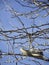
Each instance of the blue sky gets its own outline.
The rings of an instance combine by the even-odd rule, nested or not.
[[[20,28],[21,29],[23,27],[22,24],[19,22],[19,19],[17,17],[14,17],[14,14],[9,11],[9,8],[7,8],[7,6],[5,5],[5,3],[3,3],[4,2],[4,0],[0,0],[0,29],[2,29],[2,30],[16,30],[17,28]],[[24,16],[19,16],[22,21],[23,22],[25,27],[30,27],[30,26],[34,25],[34,22],[36,25],[41,25],[41,24],[49,23],[49,16],[46,17],[43,17],[45,14],[47,14],[46,10],[43,10],[43,11],[39,12],[36,13],[36,14],[33,14],[33,15],[32,14],[31,15],[27,15],[27,16],[24,15]],[[17,13],[26,13],[31,11],[34,11],[34,9],[33,8],[29,8],[29,7],[24,7],[20,5],[18,2],[15,2],[15,0],[6,0],[7,5],[8,5],[13,8]],[[26,46],[27,48],[28,42],[27,43],[25,43],[28,39],[26,38],[26,39],[17,39],[15,40],[15,44],[14,44],[14,53],[22,53],[20,52],[20,49],[23,45],[24,47]],[[9,42],[9,41],[2,41],[0,40],[0,50],[2,50],[3,52],[10,52],[13,51],[12,49],[12,46],[13,46],[13,40]],[[43,61],[42,60],[34,59],[34,58],[28,58],[28,57],[23,60],[20,61],[25,63],[29,63],[30,65],[33,65],[33,64],[36,65],[36,63],[32,61],[30,61],[32,59],[32,60],[36,60],[39,61],[42,65],[49,65],[49,62]],[[12,65],[13,64],[13,65],[16,65],[15,62],[11,62],[11,63],[6,63],[6,60],[10,59],[11,61],[14,61],[16,59],[13,56],[5,56],[2,59],[0,59],[0,63],[1,63],[1,65]],[[49,40],[43,40],[43,39],[39,39],[37,38],[37,39],[35,39],[35,41],[40,44],[40,43],[48,43],[49,44]],[[9,36],[16,36],[19,35],[20,33],[17,33],[15,32],[15,33],[13,32],[13,33],[10,33],[8,34]],[[38,30],[35,27],[32,32],[32,29],[29,29],[27,30],[30,33],[34,32],[34,31]],[[2,35],[0,36],[0,39],[8,39],[6,37]],[[41,29],[49,28],[49,25],[41,27]],[[35,16],[39,15],[37,18],[33,20],[33,19],[31,19],[31,16],[33,17],[35,17]],[[27,5],[27,3],[26,2],[20,2],[24,4]],[[23,63],[22,64],[18,62],[18,65],[23,65]],[[33,45],[36,45],[36,43],[35,42],[32,43]],[[28,4],[28,5],[30,5],[30,6],[35,6],[31,4]],[[17,58],[21,58],[21,57],[17,56]],[[21,46],[20,42],[23,43]],[[36,48],[38,48],[38,46],[35,46]],[[39,46],[39,48],[44,48]],[[46,55],[48,55],[49,58],[49,56],[47,52]],[[17,1],[20,1],[20,0],[17,0]],[[22,34],[24,34],[23,32]],[[37,64],[39,65],[38,63]],[[19,46],[17,47],[17,46]],[[46,0],[45,0],[46,1]],[[25,43],[25,44],[24,44]],[[47,48],[47,47],[46,47]]]

